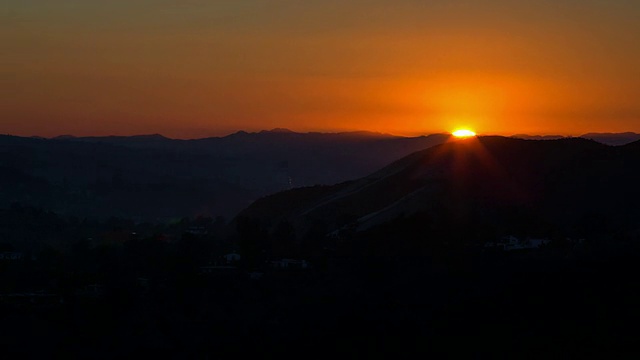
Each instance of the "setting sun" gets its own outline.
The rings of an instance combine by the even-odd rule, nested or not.
[[[459,138],[463,138],[476,136],[476,133],[473,131],[466,129],[460,129],[452,132],[452,135]]]

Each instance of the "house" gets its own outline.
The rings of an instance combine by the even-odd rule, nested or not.
[[[532,247],[530,248],[539,248],[551,242],[551,240],[547,239],[534,239],[532,238],[527,240],[529,245]]]
[[[64,303],[64,299],[61,295],[45,292],[47,291],[41,290],[43,291],[19,293],[0,294],[0,303],[14,306],[43,307],[57,306]]]
[[[94,284],[89,284],[83,287],[76,290],[76,295],[87,298],[99,298],[103,297],[105,293],[105,289],[104,285],[96,283],[92,283]]]
[[[23,256],[24,255],[20,252],[6,251],[8,252],[0,252],[0,260],[4,260],[15,261],[21,260]]]
[[[512,235],[502,237],[499,242],[489,242],[484,245],[484,247],[489,248],[494,248],[506,251],[520,250],[527,249],[537,249],[549,244],[551,240],[544,238],[527,238],[523,240],[516,237]]]
[[[238,262],[241,260],[241,256],[238,254],[234,252],[233,253],[227,254],[223,256],[223,257],[227,264],[230,264]]]
[[[237,270],[237,267],[233,266],[210,265],[209,265],[205,266],[201,266],[200,269],[200,273],[203,274],[211,274],[235,271]]]
[[[192,235],[201,236],[207,235],[208,233],[208,231],[206,227],[202,226],[190,226],[186,232]]]
[[[218,273],[222,271],[237,270],[237,264],[241,259],[241,255],[234,252],[219,257],[215,260],[208,263],[208,265],[199,267],[202,274],[209,274]]]
[[[285,259],[278,260],[274,260],[269,262],[270,266],[277,269],[305,269],[309,268],[309,264],[305,260]]]

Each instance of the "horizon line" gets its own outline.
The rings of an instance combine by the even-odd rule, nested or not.
[[[382,132],[370,130],[322,131],[297,131],[286,128],[277,127],[268,130],[266,129],[254,131],[241,129],[229,132],[223,135],[218,135],[198,137],[173,137],[167,136],[161,133],[142,133],[123,135],[112,134],[106,135],[83,135],[63,134],[52,136],[28,135],[19,135],[7,133],[1,135],[28,138],[51,139],[58,139],[62,140],[66,138],[121,138],[144,137],[160,137],[171,140],[198,140],[216,138],[223,138],[237,134],[283,133],[300,134],[326,134],[328,135],[366,133],[367,134],[393,137],[404,138],[413,138],[436,135],[451,135],[451,131],[441,131],[417,133],[413,134],[396,134],[388,132]],[[578,135],[565,133],[518,133],[508,134],[492,132],[477,132],[477,136],[492,136],[515,137],[521,136],[534,137],[558,137],[562,138],[573,137],[582,137],[586,135],[616,135],[629,134],[640,135],[640,133],[632,131],[588,131]]]

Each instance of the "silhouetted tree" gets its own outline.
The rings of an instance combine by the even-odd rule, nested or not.
[[[239,235],[239,239],[240,253],[242,257],[242,264],[249,268],[258,267],[264,262],[268,244],[268,235],[266,231],[261,225],[259,220],[246,217],[240,217],[237,221],[236,229]]]
[[[279,223],[274,230],[271,236],[271,255],[277,257],[299,257],[299,247],[296,239],[294,227],[286,220]]]

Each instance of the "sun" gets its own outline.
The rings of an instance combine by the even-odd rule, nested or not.
[[[476,136],[476,133],[474,131],[467,129],[459,129],[452,132],[452,135],[458,138],[465,138],[472,137]]]

